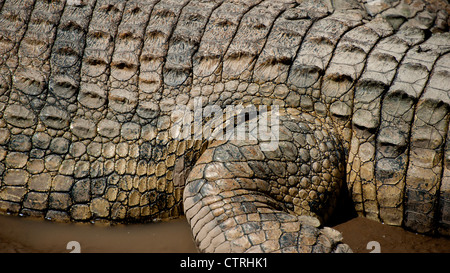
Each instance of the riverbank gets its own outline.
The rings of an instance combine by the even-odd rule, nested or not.
[[[189,226],[184,217],[170,221],[154,223],[110,226],[102,226],[86,224],[66,224],[8,216],[0,216],[0,253],[9,253],[13,252],[24,253],[33,253],[40,252],[51,253],[70,252],[72,248],[67,249],[67,245],[71,240],[80,243],[80,251],[85,253],[92,252],[185,253],[197,252],[194,244]],[[349,244],[354,252],[371,252],[373,248],[367,249],[370,241],[378,242],[379,250],[384,253],[450,253],[450,238],[435,238],[406,231],[401,228],[389,226],[363,218],[356,217],[333,227],[343,233],[345,243]]]

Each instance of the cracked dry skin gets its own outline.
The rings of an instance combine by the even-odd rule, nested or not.
[[[50,0],[0,0],[0,212],[9,214],[33,216],[59,221],[132,222],[175,217],[185,212],[199,250],[207,252],[349,252],[338,231],[324,226],[336,205],[339,195],[348,192],[358,214],[392,225],[402,226],[416,232],[450,235],[450,36],[448,27],[450,7],[447,1],[395,0],[366,1],[360,0],[267,0],[235,1],[165,0]],[[276,105],[280,107],[279,142],[275,149],[263,150],[268,138],[242,140],[178,139],[169,134],[180,117],[173,114],[177,104],[193,109],[195,98],[200,98],[203,106],[218,106],[221,110],[230,105]],[[252,118],[261,122],[266,117],[259,114],[242,121],[251,125]]]

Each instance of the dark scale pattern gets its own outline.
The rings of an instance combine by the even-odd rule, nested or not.
[[[185,213],[190,223],[197,243],[202,251],[325,252],[349,251],[338,232],[323,226],[332,213],[342,187],[347,188],[356,210],[362,216],[423,233],[450,235],[450,230],[450,107],[450,66],[449,3],[443,0],[380,0],[302,0],[213,0],[127,0],[0,0],[0,212],[62,221],[120,222],[143,221],[175,217]],[[271,136],[249,129],[254,139],[213,138],[208,130],[215,136],[232,132],[241,126],[221,128],[217,120],[227,114],[238,121],[241,116],[226,107],[239,105],[279,107],[281,116],[276,147],[271,150],[263,149]],[[201,106],[203,116],[199,119],[204,135],[194,126],[185,130],[181,139],[174,131],[197,107]],[[261,111],[240,121],[250,125],[253,119],[263,122],[264,115]]]
[[[189,175],[184,195],[184,209],[193,229],[194,235],[201,251],[222,251],[226,250],[237,251],[284,251],[282,252],[312,250],[316,247],[325,247],[316,238],[321,231],[316,228],[321,224],[317,219],[326,220],[334,207],[344,177],[343,150],[338,141],[333,136],[333,130],[322,123],[322,119],[296,111],[288,111],[280,110],[279,142],[276,149],[268,151],[264,149],[266,141],[244,140],[212,141],[199,159]],[[301,249],[302,232],[311,237],[310,248]],[[218,240],[216,227],[227,240],[218,244],[207,241]],[[340,245],[332,241],[326,248],[330,252]],[[258,134],[255,129],[249,133],[257,138]],[[265,224],[274,226],[267,230],[263,228]],[[241,226],[227,225],[239,221]],[[303,222],[295,215],[304,215]],[[256,222],[252,218],[261,219],[262,223]]]

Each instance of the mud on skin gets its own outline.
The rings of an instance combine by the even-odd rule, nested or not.
[[[350,251],[339,232],[325,226],[342,193],[348,192],[357,213],[365,217],[418,232],[445,236],[450,234],[450,138],[449,134],[450,66],[449,4],[445,1],[403,0],[399,1],[327,0],[228,1],[172,0],[84,0],[78,1],[0,0],[0,212],[44,218],[56,221],[130,222],[176,217],[185,213],[200,251],[273,252],[337,252]],[[280,110],[279,146],[272,151],[261,151],[265,139],[247,140],[196,138],[176,139],[170,132],[181,117],[173,114],[177,105],[194,109],[194,100],[199,98],[204,107],[215,106],[224,111],[231,105],[278,106]],[[210,119],[204,118],[202,125],[209,125]]]

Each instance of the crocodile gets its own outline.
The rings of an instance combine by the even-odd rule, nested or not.
[[[450,236],[450,44],[449,21],[450,5],[445,0],[129,0],[0,0],[0,213],[63,222],[121,223],[142,222],[186,216],[199,250],[203,252],[350,252],[340,233],[327,225],[346,199],[357,215],[421,233]]]

